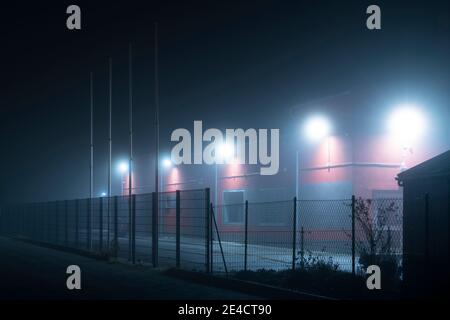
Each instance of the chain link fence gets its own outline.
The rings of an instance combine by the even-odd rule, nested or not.
[[[233,204],[214,207],[215,229],[212,246],[212,261],[213,271],[218,273],[251,270],[281,270],[301,268],[309,264],[321,262],[340,270],[355,273],[362,273],[368,265],[377,263],[387,257],[393,260],[400,271],[402,261],[402,199],[380,199],[368,200],[353,197],[352,199],[334,200],[297,200],[255,203]]]
[[[402,263],[402,208],[402,199],[376,199],[370,200],[357,198],[338,200],[298,200],[232,204],[213,207],[210,203],[209,189],[201,189],[159,193],[138,194],[122,196],[15,205],[1,209],[0,230],[2,235],[25,238],[44,243],[93,252],[133,263],[165,267],[173,267],[199,271],[222,273],[246,270],[281,270],[301,268],[309,264],[322,261],[343,271],[362,273],[367,265],[376,264],[388,256],[399,269]]]
[[[0,235],[22,238],[38,242],[95,253],[131,263],[167,267],[177,267],[189,270],[210,271],[210,238],[209,189],[199,189],[163,193],[135,194],[128,196],[121,196],[36,203],[11,205],[0,210]]]

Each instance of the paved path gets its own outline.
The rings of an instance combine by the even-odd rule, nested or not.
[[[196,284],[165,276],[160,271],[145,267],[138,267],[102,261],[21,242],[0,237],[0,299],[30,298],[35,299],[254,299],[255,297],[236,292]],[[82,271],[82,290],[69,291],[66,287],[66,267],[73,264],[78,265]]]

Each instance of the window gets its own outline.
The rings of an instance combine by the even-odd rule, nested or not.
[[[223,217],[224,223],[235,224],[243,224],[245,219],[245,211],[244,207],[245,205],[244,194],[244,190],[227,190],[223,192]]]

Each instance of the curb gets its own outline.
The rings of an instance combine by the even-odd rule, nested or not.
[[[329,297],[308,293],[277,287],[250,281],[246,281],[238,279],[221,277],[202,273],[177,269],[172,268],[163,273],[169,276],[202,284],[241,292],[258,296],[262,298],[277,300],[337,300],[337,299]]]

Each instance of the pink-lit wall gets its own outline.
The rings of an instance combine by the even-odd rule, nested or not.
[[[307,186],[331,183],[347,183],[351,185],[349,196],[373,197],[373,191],[388,190],[398,191],[399,188],[395,179],[400,170],[411,167],[433,156],[433,150],[423,143],[416,146],[412,149],[405,149],[397,143],[388,135],[374,135],[353,136],[347,135],[334,135],[317,143],[305,144],[299,149],[299,164],[300,168],[299,189]],[[270,188],[283,187],[289,190],[286,194],[291,199],[295,194],[295,186],[296,174],[295,161],[296,157],[294,149],[280,148],[281,158],[279,174],[272,176],[260,176],[258,165],[243,165],[231,164],[218,166],[217,193],[217,203],[222,203],[222,194],[224,190],[257,190],[263,188]],[[211,188],[211,199],[215,201],[215,165],[182,165],[162,170],[161,174],[163,182],[162,190],[169,191],[188,189]],[[140,182],[135,180],[137,186]],[[128,188],[128,180],[125,187]]]
[[[305,148],[301,162],[302,172],[300,180],[302,184],[313,184],[343,181],[351,181],[353,195],[369,198],[373,196],[373,190],[399,190],[396,177],[401,170],[414,166],[433,156],[433,150],[424,143],[419,143],[413,148],[404,148],[388,135],[360,135],[355,137],[345,136],[333,136],[311,146]]]

